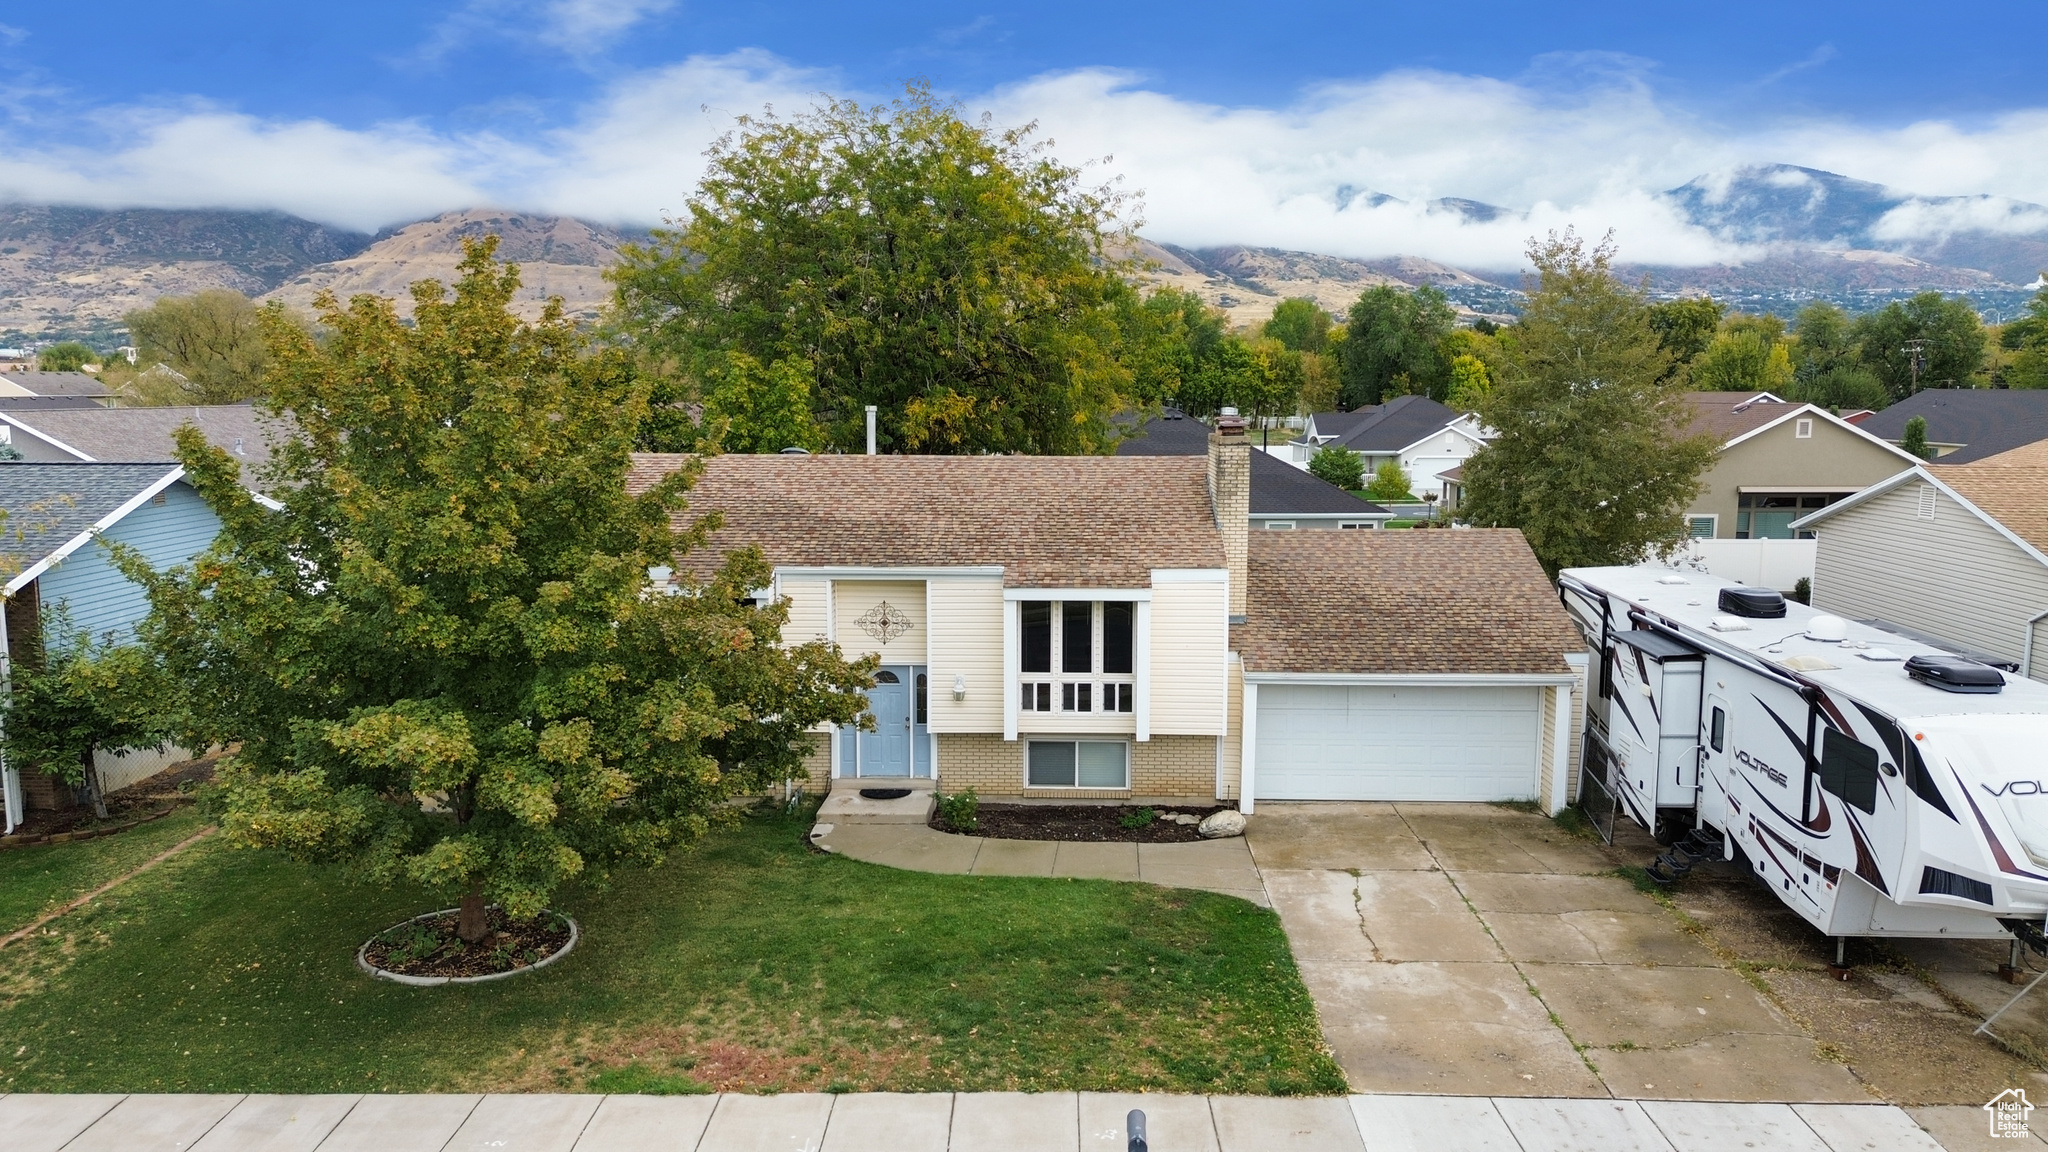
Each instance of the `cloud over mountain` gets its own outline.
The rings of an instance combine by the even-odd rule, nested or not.
[[[1753,258],[1771,235],[1717,226],[1702,212],[1744,166],[1778,161],[1851,174],[1876,186],[1905,189],[1866,232],[1875,242],[1906,243],[1960,233],[2027,234],[2047,225],[2048,109],[2020,109],[1975,125],[1933,121],[1888,127],[1803,119],[1734,130],[1670,104],[1629,60],[1573,58],[1544,61],[1518,81],[1417,70],[1313,87],[1283,107],[1222,106],[1161,92],[1133,74],[1101,69],[1069,70],[961,98],[967,111],[990,110],[1000,123],[1036,121],[1070,163],[1095,158],[1092,174],[1142,191],[1147,236],[1189,246],[1249,244],[1367,258],[1406,253],[1473,267],[1515,267],[1528,236],[1569,224],[1593,234],[1614,228],[1629,261],[1692,266]],[[104,205],[270,207],[364,231],[467,205],[494,204],[642,225],[681,209],[703,166],[702,152],[743,113],[804,108],[824,93],[880,99],[766,52],[747,51],[628,71],[558,121],[535,123],[531,111],[505,114],[464,130],[407,120],[348,127],[316,119],[267,119],[204,103],[103,108],[75,118],[87,140],[77,146],[46,144],[20,124],[1,130],[0,199]],[[599,41],[661,6],[626,0],[545,5]],[[1708,173],[1691,200],[1663,194]],[[1798,176],[1780,174],[1787,196],[1800,193]]]

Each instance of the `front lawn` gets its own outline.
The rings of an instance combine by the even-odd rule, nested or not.
[[[0,937],[12,932],[48,912],[128,872],[205,827],[205,820],[189,807],[122,833],[86,841],[28,846],[0,852]]]
[[[346,885],[312,869],[206,840],[0,954],[0,1091],[897,1090],[1071,1089],[1290,1094],[1343,1092],[1343,1076],[1322,1048],[1313,1009],[1274,914],[1222,895],[1110,882],[922,875],[812,853],[801,843],[805,820],[753,815],[657,870],[623,876],[609,891],[568,893],[561,902],[586,933],[579,949],[546,971],[486,986],[416,989],[368,980],[353,965],[354,948],[376,930],[435,905],[421,893]],[[0,854],[0,893],[17,883],[17,853]]]

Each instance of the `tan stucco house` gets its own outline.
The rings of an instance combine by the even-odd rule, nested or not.
[[[1796,523],[1795,528],[1818,536],[1812,604],[1831,613],[1868,622],[2007,666],[2036,679],[2048,680],[2048,440],[1965,464],[1913,466]]]
[[[682,579],[708,572],[728,549],[758,544],[774,569],[768,594],[788,602],[787,641],[834,640],[848,655],[878,654],[882,667],[869,694],[875,730],[819,730],[809,769],[814,790],[893,784],[1014,799],[1253,804],[1254,799],[1536,800],[1560,809],[1579,710],[1570,704],[1585,671],[1577,635],[1519,532],[1274,532],[1249,529],[1251,452],[1240,420],[1223,419],[1203,455],[1091,457],[723,456],[708,459],[679,523],[715,509],[723,521],[706,546],[677,559]],[[640,490],[683,465],[685,456],[636,456],[630,482]]]
[[[1813,405],[1787,402],[1769,393],[1692,392],[1684,397],[1692,412],[1688,434],[1713,436],[1721,445],[1720,452],[1701,480],[1701,488],[1686,514],[1691,536],[1700,539],[1793,539],[1800,535],[1793,522],[1893,475],[1918,461],[1897,447]]]

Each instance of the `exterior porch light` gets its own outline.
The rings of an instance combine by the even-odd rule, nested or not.
[[[955,674],[952,691],[954,700],[957,702],[966,700],[967,686],[964,674]]]

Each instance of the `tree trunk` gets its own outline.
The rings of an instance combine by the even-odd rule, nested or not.
[[[108,812],[96,765],[96,759],[93,750],[89,748],[82,754],[82,766],[83,782],[96,819],[103,820],[108,819]]]
[[[488,925],[483,894],[480,886],[476,886],[462,897],[458,918],[457,935],[466,944],[474,944],[482,940],[488,933]]]

